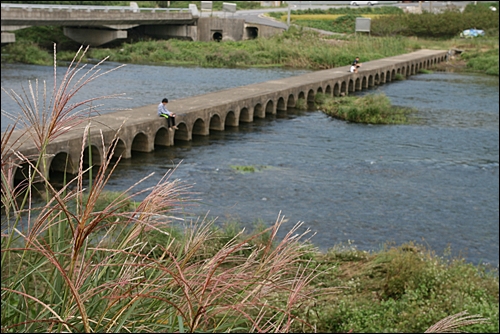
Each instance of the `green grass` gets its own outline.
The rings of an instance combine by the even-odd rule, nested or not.
[[[498,48],[493,50],[483,51],[477,51],[467,52],[461,55],[461,59],[467,60],[467,70],[475,72],[483,72],[490,75],[499,75],[499,53]]]
[[[326,98],[318,107],[327,115],[343,120],[356,123],[379,124],[406,124],[410,123],[409,114],[417,111],[410,108],[405,108],[392,106],[388,97],[383,94],[369,94],[362,97],[344,97]]]

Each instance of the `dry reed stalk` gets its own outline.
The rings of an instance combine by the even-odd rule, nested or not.
[[[465,326],[472,325],[476,324],[489,323],[489,319],[484,318],[480,315],[466,315],[469,313],[467,311],[463,311],[456,314],[447,317],[439,321],[435,324],[428,328],[424,333],[452,333],[463,332],[459,329]]]

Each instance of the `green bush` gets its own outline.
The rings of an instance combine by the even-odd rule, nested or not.
[[[18,42],[9,44],[4,47],[1,54],[6,55],[6,60],[10,62],[28,63],[38,65],[46,65],[50,63],[53,59],[46,51],[39,48],[39,46],[32,42],[24,41],[18,41]]]

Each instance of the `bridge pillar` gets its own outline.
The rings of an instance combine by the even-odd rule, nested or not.
[[[69,27],[64,27],[63,31],[65,36],[75,41],[85,45],[95,46],[99,46],[107,43],[117,39],[123,39],[127,38],[127,30],[110,30],[88,29]]]
[[[12,43],[16,42],[15,41],[15,34],[13,33],[1,32],[1,44]]]

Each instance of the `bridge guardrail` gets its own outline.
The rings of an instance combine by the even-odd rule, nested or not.
[[[8,11],[12,8],[21,9],[25,10],[30,11],[34,9],[38,9],[51,11],[58,10],[65,10],[69,11],[76,10],[84,10],[88,12],[95,11],[100,11],[107,12],[111,11],[130,12],[136,13],[145,12],[163,12],[167,13],[172,12],[190,12],[194,15],[192,8],[143,8],[127,6],[96,6],[74,5],[50,5],[28,4],[8,4],[2,3],[1,6],[2,11],[4,10]]]

